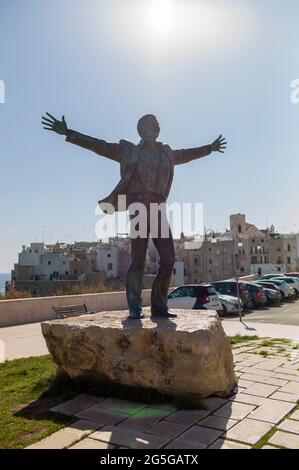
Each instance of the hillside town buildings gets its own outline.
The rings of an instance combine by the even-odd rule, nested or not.
[[[211,229],[206,229],[203,235],[196,237],[189,237],[182,234],[179,239],[174,240],[176,260],[173,272],[173,285],[208,282],[253,274],[293,272],[299,270],[299,234],[277,234],[273,226],[262,230],[247,222],[244,214],[235,214],[230,216],[230,227],[223,233],[217,233]],[[29,247],[23,246],[11,275],[11,284],[18,290],[30,291],[34,295],[48,295],[60,289],[67,289],[76,284],[96,284],[104,283],[112,288],[124,288],[126,275],[130,261],[130,239],[126,236],[119,236],[110,239],[106,242],[79,242],[72,244],[61,244],[49,245],[42,243],[31,243]],[[144,287],[150,287],[159,266],[159,258],[152,242],[150,239],[147,254],[144,281]]]

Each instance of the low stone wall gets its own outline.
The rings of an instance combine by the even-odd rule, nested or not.
[[[0,327],[3,327],[31,323],[41,322],[47,320],[51,320],[55,318],[53,306],[65,306],[79,304],[86,304],[89,311],[94,311],[98,312],[110,310],[123,310],[127,308],[127,303],[125,290],[119,292],[115,292],[88,294],[84,294],[68,296],[58,296],[35,298],[31,298],[11,300],[4,300],[0,301]],[[151,290],[144,290],[142,295],[143,299],[143,305],[146,306],[150,305],[150,298]]]

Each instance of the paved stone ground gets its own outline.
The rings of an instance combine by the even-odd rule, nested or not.
[[[281,340],[260,340],[236,344],[233,348],[236,375],[239,379],[238,386],[230,398],[224,399],[213,397],[201,401],[199,410],[180,410],[171,405],[151,405],[106,397],[97,397],[83,394],[52,409],[53,413],[61,413],[75,418],[73,424],[28,447],[32,449],[48,448],[93,449],[131,448],[154,449],[168,448],[173,449],[219,449],[282,448],[299,449],[299,355],[299,346],[289,341]]]

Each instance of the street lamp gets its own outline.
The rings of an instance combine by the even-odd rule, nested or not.
[[[212,236],[212,243],[217,243],[217,241],[215,237],[215,233],[213,229],[205,228],[204,229],[204,256],[205,264],[204,262],[205,268],[205,274],[206,282],[208,282],[208,271],[207,252],[207,247],[208,235],[211,234]]]

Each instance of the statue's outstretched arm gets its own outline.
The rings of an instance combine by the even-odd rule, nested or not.
[[[212,144],[200,147],[187,149],[177,150],[174,151],[174,163],[177,165],[186,163],[209,155],[214,151],[224,153],[224,149],[226,149],[226,145],[227,143],[221,134]]]
[[[48,113],[46,113],[48,117],[44,116],[42,118],[42,123],[45,127],[43,128],[48,130],[53,131],[61,135],[66,135],[66,141],[82,147],[86,149],[90,150],[98,154],[118,162],[120,161],[120,148],[119,144],[113,143],[107,143],[106,141],[89,136],[70,129],[68,129],[66,121],[64,116],[62,116],[62,120],[60,121]]]

